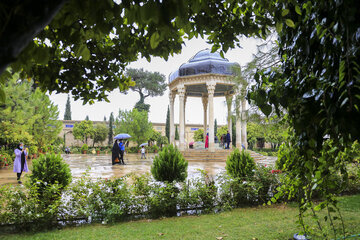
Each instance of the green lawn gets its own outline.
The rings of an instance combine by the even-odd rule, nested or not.
[[[231,239],[290,239],[293,234],[299,231],[295,223],[298,214],[297,209],[289,206],[277,205],[276,206],[266,207],[242,208],[231,211],[218,214],[211,214],[199,216],[177,217],[155,220],[144,220],[107,225],[95,224],[85,226],[68,228],[32,234],[29,233],[25,234],[0,235],[0,238],[9,239],[64,239],[68,240],[73,239],[215,239],[222,236],[224,240]],[[339,198],[342,212],[348,231],[354,234],[360,233],[360,195]]]

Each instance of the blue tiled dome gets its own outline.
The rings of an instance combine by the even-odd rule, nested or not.
[[[200,51],[186,63],[182,64],[179,69],[170,74],[169,79],[169,83],[178,77],[184,76],[204,74],[214,73],[217,74],[229,75],[233,75],[234,71],[233,70],[233,66],[239,66],[238,63],[231,62],[227,59],[222,58],[218,52],[211,53],[211,49],[205,49]]]

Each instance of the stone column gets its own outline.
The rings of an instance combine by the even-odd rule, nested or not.
[[[241,141],[245,146],[246,150],[248,146],[247,141],[247,108],[246,99],[243,99],[241,103],[241,109],[242,107],[241,116],[242,114],[241,121]]]
[[[185,131],[184,126],[185,128],[184,115],[185,97],[185,86],[183,85],[178,87],[179,101],[179,134],[180,146],[179,144],[180,151],[184,151],[185,149]]]
[[[203,94],[202,99],[204,114],[204,142],[206,138],[207,128],[207,112],[208,100],[208,96],[205,94]]]
[[[214,136],[214,103],[213,103],[215,87],[216,87],[216,83],[212,82],[208,82],[207,85],[208,94],[209,110],[209,150],[210,152],[214,152],[215,151]]]
[[[174,102],[176,94],[171,91],[170,91],[169,95],[170,107],[170,144],[173,144],[175,147],[175,133],[174,116]]]
[[[236,96],[235,102],[236,116],[236,149],[237,147],[240,151],[242,149],[241,142],[242,144],[241,138],[242,140],[241,122],[241,115],[242,117],[241,110],[241,106],[239,96]]]
[[[226,99],[227,106],[228,112],[228,117],[227,121],[228,125],[228,130],[230,134],[230,135],[232,139],[232,117],[231,119],[232,113],[231,109],[232,105],[232,95],[228,94],[225,95]],[[233,146],[232,142],[230,145],[230,149],[232,149],[232,144]]]
[[[184,101],[184,117],[183,115],[184,121],[184,147],[185,145],[184,149],[187,149],[187,145],[186,130],[186,108],[187,96],[185,92]]]

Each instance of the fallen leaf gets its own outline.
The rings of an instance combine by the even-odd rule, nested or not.
[[[162,236],[166,233],[158,233],[159,236]]]
[[[222,237],[216,237],[217,240],[222,240],[224,238]]]

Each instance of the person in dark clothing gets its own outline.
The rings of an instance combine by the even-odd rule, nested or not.
[[[226,149],[227,149],[231,148],[229,147],[231,140],[230,134],[228,130],[226,136]]]
[[[117,140],[116,140],[112,148],[112,165],[116,164],[114,163],[119,163],[120,155],[120,150]]]

